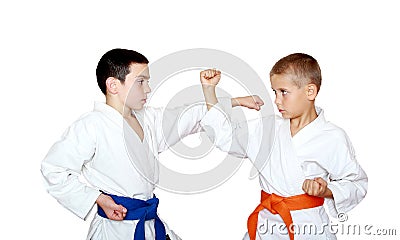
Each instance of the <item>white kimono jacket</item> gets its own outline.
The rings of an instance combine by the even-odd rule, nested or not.
[[[276,116],[272,116],[239,123],[232,123],[223,112],[229,112],[230,107],[219,103],[206,114],[201,123],[208,136],[212,138],[217,147],[236,156],[249,158],[253,162],[258,161],[256,165],[259,175],[259,179],[262,190],[268,193],[273,193],[285,197],[303,194],[302,185],[305,179],[312,179],[316,177],[321,177],[328,182],[328,188],[332,191],[334,199],[325,199],[325,204],[331,215],[336,217],[338,213],[345,213],[355,207],[366,195],[367,187],[367,176],[356,160],[353,148],[349,139],[344,131],[333,124],[326,121],[322,109],[317,108],[318,117],[292,137],[290,130],[290,120]],[[294,225],[295,239],[336,239],[335,235],[330,232],[329,219],[324,207],[320,206],[315,208],[291,211]],[[289,235],[281,217],[277,214],[275,215],[264,209],[259,214],[258,218],[257,239],[289,239]],[[247,233],[244,239],[248,239]],[[254,208],[259,204],[255,203]]]
[[[158,153],[162,152],[185,136],[201,130],[199,123],[207,110],[204,104],[193,107],[182,115],[179,114],[185,107],[169,110],[147,108],[143,111],[139,111],[135,113],[144,131],[144,138],[143,142],[129,125],[125,121],[119,112],[104,103],[95,103],[94,110],[86,114],[73,123],[58,142],[53,145],[42,163],[41,170],[45,179],[47,191],[65,207],[84,220],[95,204],[96,199],[100,194],[100,190],[111,194],[145,200],[153,198],[153,191],[158,180]],[[112,221],[95,214],[88,233],[87,239],[115,240],[126,239],[133,239],[135,228],[138,220]],[[145,228],[146,240],[155,239],[154,220],[145,221]],[[171,231],[165,225],[167,234],[173,239],[181,239]],[[79,177],[82,173],[85,182]]]

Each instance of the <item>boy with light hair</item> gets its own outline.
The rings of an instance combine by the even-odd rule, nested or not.
[[[318,62],[311,56],[301,53],[295,53],[282,58],[275,64],[270,72],[270,78],[271,86],[275,94],[275,103],[282,117],[276,116],[269,116],[245,122],[237,123],[232,122],[226,117],[229,113],[230,106],[224,106],[216,99],[215,88],[221,77],[221,73],[216,70],[206,70],[201,72],[200,76],[204,94],[209,110],[201,122],[209,137],[213,139],[218,148],[237,156],[246,157],[254,162],[258,159],[263,159],[263,164],[255,164],[259,174],[260,185],[262,189],[261,202],[249,217],[247,226],[249,230],[244,239],[336,239],[335,235],[329,231],[329,218],[323,205],[327,207],[332,216],[347,212],[353,208],[365,197],[367,190],[367,176],[356,160],[353,147],[346,133],[340,128],[324,119],[324,111],[320,108],[315,106],[315,101],[321,85],[321,72]],[[318,231],[308,232],[295,231],[308,224],[316,226]],[[273,138],[265,138],[264,134],[274,134]],[[253,102],[262,104],[261,100],[255,98]],[[220,109],[224,109],[228,114],[224,114]]]

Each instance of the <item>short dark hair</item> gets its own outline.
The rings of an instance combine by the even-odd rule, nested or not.
[[[275,64],[272,68],[270,72],[270,78],[275,74],[291,74],[295,76],[295,79],[293,79],[294,84],[299,88],[307,84],[311,83],[316,85],[319,92],[321,84],[322,79],[320,67],[316,59],[309,55],[302,53],[294,53],[282,58],[277,62]]]
[[[124,49],[116,48],[118,49],[113,49],[105,53],[101,58],[98,63],[96,70],[97,82],[99,87],[104,95],[107,92],[106,87],[106,80],[110,77],[114,77],[118,79],[124,83],[126,75],[130,73],[130,65],[134,63],[145,64],[149,63],[148,59],[143,55],[133,50]]]

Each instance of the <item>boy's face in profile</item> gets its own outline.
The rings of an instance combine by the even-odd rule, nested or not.
[[[130,73],[126,75],[125,82],[121,86],[120,96],[121,100],[125,102],[125,106],[126,106],[133,110],[138,110],[142,109],[147,99],[147,94],[151,92],[149,85],[149,81],[150,77],[148,66],[147,64],[142,64],[134,63],[130,65]]]
[[[296,76],[289,74],[274,74],[270,79],[272,88],[275,94],[275,100],[274,102],[276,105],[283,118],[288,119],[298,118],[304,114],[312,103],[309,98],[307,92],[307,86],[299,87],[294,84],[293,80]]]

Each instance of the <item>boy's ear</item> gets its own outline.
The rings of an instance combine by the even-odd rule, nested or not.
[[[308,84],[306,87],[306,93],[308,100],[312,101],[315,100],[316,97],[318,92],[317,87],[315,84]]]
[[[107,92],[110,92],[112,94],[116,94],[118,93],[118,89],[117,85],[119,80],[113,77],[110,77],[106,79],[106,82]]]

